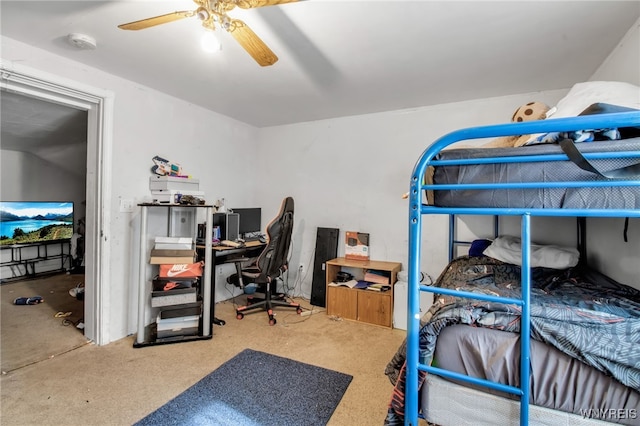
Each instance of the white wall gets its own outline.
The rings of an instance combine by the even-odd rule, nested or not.
[[[602,272],[619,281],[640,288],[640,265],[639,261],[640,247],[640,219],[629,219],[628,239],[626,243],[623,237],[624,219],[605,219],[599,218],[587,220],[588,233],[587,242],[589,253],[589,262]],[[640,86],[640,20],[638,20],[621,41],[617,47],[603,63],[589,80],[595,81],[623,81]]]
[[[116,340],[134,332],[136,328],[139,231],[139,210],[133,213],[119,213],[119,200],[124,198],[142,202],[149,193],[148,181],[153,156],[159,155],[182,164],[187,172],[199,178],[208,200],[224,197],[236,204],[255,204],[256,179],[258,163],[246,153],[254,151],[257,135],[255,128],[138,84],[16,41],[3,36],[1,56],[4,60],[11,61],[114,93],[114,115],[113,144],[111,148],[112,167],[109,171],[111,232],[107,237],[111,255],[104,266],[109,272],[109,282],[103,284],[109,288],[107,341]]]
[[[591,77],[590,81],[623,81],[640,86],[640,18],[630,29],[617,46]]]
[[[308,270],[312,266],[317,226],[340,228],[339,255],[344,255],[344,231],[370,232],[371,259],[402,262],[406,268],[408,235],[408,202],[400,197],[408,190],[413,167],[419,156],[433,141],[451,131],[463,127],[508,122],[516,108],[535,99],[553,106],[567,91],[561,90],[456,103],[437,106],[282,126],[262,129],[260,136],[260,156],[267,161],[281,161],[281,166],[269,171],[277,185],[265,185],[259,199],[263,206],[274,206],[285,193],[293,196],[296,202],[294,247],[290,265],[295,271],[300,263]],[[426,243],[424,250],[426,272],[437,275],[447,263],[447,217],[434,215],[426,221]],[[302,293],[309,298],[313,274],[307,274],[302,285]],[[493,228],[484,224],[489,236]]]
[[[260,129],[260,156],[270,162],[283,165],[269,172],[279,184],[270,186],[266,184],[259,198],[261,204],[276,212],[276,204],[283,194],[291,194],[296,200],[296,222],[291,268],[295,271],[301,263],[308,272],[313,263],[316,227],[340,228],[339,255],[344,253],[344,232],[350,230],[371,233],[371,256],[375,259],[407,262],[408,203],[399,196],[409,190],[409,178],[418,155],[437,138],[463,127],[508,122],[515,108],[529,101],[542,101],[551,106],[567,93],[568,89],[472,101],[422,108]],[[616,280],[640,288],[640,266],[637,261],[640,250],[640,220],[631,220],[628,244],[622,241],[622,226],[619,220],[599,220],[589,224],[588,245],[594,265]],[[590,80],[621,80],[640,85],[640,19]],[[426,272],[437,275],[447,263],[447,222],[445,217],[429,217],[425,226],[427,230],[423,253]],[[575,245],[575,220],[570,218],[535,218],[532,222],[532,238],[535,242]],[[493,235],[491,221],[475,218],[464,218],[462,223],[469,233],[480,237]],[[298,292],[309,298],[313,274],[307,273]],[[509,218],[501,225],[506,232],[519,233],[519,224]]]

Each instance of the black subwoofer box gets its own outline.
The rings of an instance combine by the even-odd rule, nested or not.
[[[310,301],[313,306],[326,307],[326,272],[325,263],[329,260],[336,258],[337,256],[339,229],[335,228],[328,228],[318,227],[317,233],[314,264],[311,297]]]

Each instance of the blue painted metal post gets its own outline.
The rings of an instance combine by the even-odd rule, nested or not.
[[[452,214],[450,215],[449,216],[449,262],[451,262],[454,258],[454,250],[455,244],[454,244],[456,232],[455,233],[456,220],[456,216]]]
[[[531,283],[530,254],[530,214],[523,214],[521,222],[521,238],[522,254],[521,277],[521,296],[523,302],[521,316],[521,336],[520,379],[521,398],[520,425],[524,426],[528,425],[529,415],[530,375],[530,290]]]
[[[420,318],[420,311],[419,307],[420,293],[419,283],[421,251],[421,226],[422,221],[421,202],[421,179],[422,173],[413,176],[411,187],[409,214],[409,248],[408,271],[408,294],[407,327],[406,375],[405,398],[405,425],[417,426],[418,422],[418,357]]]

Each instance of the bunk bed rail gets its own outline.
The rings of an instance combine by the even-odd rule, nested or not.
[[[520,425],[527,425],[529,418],[529,338],[521,338],[520,384],[518,388],[446,371],[420,362],[419,355],[420,307],[420,291],[447,294],[448,290],[420,284],[420,263],[422,247],[422,215],[429,214],[508,215],[521,216],[522,265],[521,269],[522,297],[517,300],[470,293],[453,292],[456,296],[518,305],[522,308],[521,321],[521,336],[530,336],[530,313],[529,309],[531,276],[530,259],[530,216],[627,217],[640,217],[640,208],[606,209],[507,207],[440,207],[423,203],[427,190],[465,190],[588,187],[640,187],[640,176],[632,176],[626,179],[559,182],[517,182],[439,185],[427,183],[424,178],[429,166],[492,163],[566,161],[570,159],[566,154],[548,156],[492,157],[479,159],[439,160],[435,158],[444,148],[461,141],[507,136],[553,132],[570,132],[591,129],[630,128],[640,128],[640,111],[619,113],[593,115],[469,128],[452,132],[437,140],[425,150],[415,165],[411,178],[409,197],[408,315],[407,330],[405,407],[404,425],[417,425],[418,411],[419,370],[425,372],[472,383],[520,396]],[[596,153],[585,155],[588,159],[619,158],[637,159],[640,164],[640,151],[633,150],[611,153]]]

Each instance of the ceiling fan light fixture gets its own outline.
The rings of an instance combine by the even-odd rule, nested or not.
[[[203,21],[207,20],[209,17],[210,16],[208,11],[207,10],[203,8],[199,8],[196,13],[197,18]]]
[[[201,48],[206,52],[213,53],[221,50],[221,44],[219,40],[216,36],[214,32],[210,31],[206,31],[202,36],[201,41]]]
[[[136,31],[188,18],[195,17],[201,21],[201,26],[207,30],[214,31],[219,28],[228,32],[253,59],[261,66],[270,66],[277,62],[278,58],[262,39],[242,20],[229,17],[226,13],[237,7],[244,9],[249,9],[295,2],[299,0],[193,0],[198,6],[196,10],[190,10],[178,11],[118,25],[119,29]],[[220,42],[213,42],[213,36],[202,36],[201,47],[210,52],[221,50]]]

